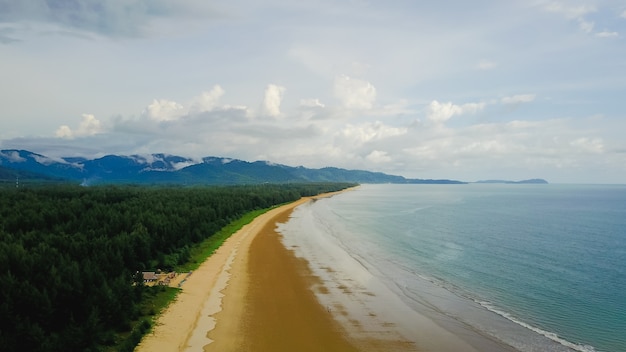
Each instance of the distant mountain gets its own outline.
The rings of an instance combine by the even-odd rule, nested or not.
[[[548,184],[547,180],[541,179],[529,179],[527,180],[516,181],[502,180],[485,180],[477,181],[474,183],[488,183],[509,184]]]
[[[86,184],[115,183],[146,184],[245,184],[304,182],[344,182],[369,183],[452,184],[461,184],[465,182],[450,180],[437,180],[407,179],[403,177],[376,172],[329,167],[318,169],[309,169],[301,166],[294,167],[263,161],[248,162],[236,159],[217,157],[206,157],[200,160],[165,154],[135,155],[128,156],[110,155],[95,159],[71,157],[55,159],[24,150],[0,150],[0,166],[5,170],[10,170]],[[8,178],[14,179],[16,175],[8,174]],[[5,172],[0,174],[0,179],[4,179]]]

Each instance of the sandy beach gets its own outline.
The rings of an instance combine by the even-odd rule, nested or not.
[[[303,198],[297,201],[272,210],[258,217],[233,235],[186,280],[178,297],[159,317],[153,331],[142,340],[135,351],[220,351],[299,350],[358,351],[348,340],[342,327],[334,321],[330,312],[318,303],[309,287],[316,279],[306,272],[306,262],[298,259],[281,244],[275,229],[277,221],[286,221],[294,208],[310,200],[310,198]]]
[[[305,259],[296,257],[292,249],[286,248],[276,230],[277,224],[286,222],[294,208],[308,202],[311,198],[304,199],[274,209],[258,217],[233,235],[186,280],[178,297],[159,318],[153,332],[144,338],[136,350],[141,351],[369,351],[401,351],[436,350],[440,351],[475,350],[453,335],[428,321],[411,320],[410,325],[422,327],[416,335],[424,343],[418,348],[415,339],[399,333],[393,324],[381,321],[382,316],[366,315],[359,321],[353,319],[348,307],[352,298],[347,294],[344,304],[334,303],[330,305],[320,303],[319,295],[330,291],[318,275],[314,275]],[[375,323],[376,327],[368,326],[368,321]]]

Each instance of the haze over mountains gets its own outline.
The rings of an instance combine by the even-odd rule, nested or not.
[[[439,180],[409,179],[399,176],[360,170],[349,170],[331,167],[313,169],[276,164],[266,161],[249,162],[240,160],[220,157],[205,157],[200,160],[165,154],[135,155],[128,156],[120,155],[109,155],[95,159],[89,159],[77,157],[70,157],[55,159],[25,150],[0,150],[0,178],[7,180],[19,177],[35,179],[78,182],[85,185],[109,183],[152,184],[250,184],[255,183],[328,182],[385,183],[446,184],[460,184],[466,182],[443,179]]]

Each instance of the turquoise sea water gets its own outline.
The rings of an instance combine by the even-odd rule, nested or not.
[[[411,306],[430,307],[439,314],[446,315],[485,336],[502,341],[522,351],[626,351],[626,186],[590,185],[524,185],[470,184],[466,185],[364,185],[353,191],[318,201],[303,209],[288,223],[294,232],[299,220],[311,218],[307,231],[316,236],[330,236],[347,252],[362,263]],[[426,288],[424,281],[436,287],[436,291]]]

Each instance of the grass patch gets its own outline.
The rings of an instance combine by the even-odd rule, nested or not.
[[[226,239],[246,225],[250,223],[253,219],[266,212],[274,208],[273,207],[250,211],[238,219],[233,221],[214,234],[209,237],[202,242],[192,247],[190,251],[190,258],[188,262],[175,268],[177,272],[187,272],[195,270],[211,255],[221,246]]]
[[[167,286],[153,286],[151,287],[145,287],[144,298],[144,302],[141,308],[141,315],[140,320],[146,318],[154,318],[160,314],[177,296],[181,289]]]

